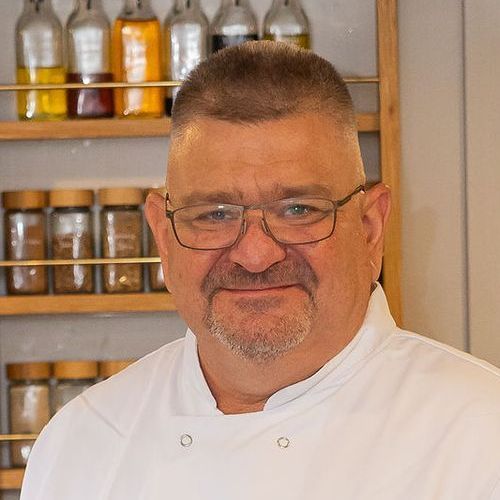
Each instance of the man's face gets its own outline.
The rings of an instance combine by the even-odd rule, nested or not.
[[[250,360],[267,361],[293,350],[330,343],[350,334],[364,314],[373,276],[372,256],[363,211],[365,194],[360,193],[338,211],[336,227],[332,237],[319,242],[299,245],[281,245],[264,232],[260,210],[248,211],[246,230],[231,248],[217,250],[194,250],[179,246],[169,222],[159,216],[153,227],[163,259],[168,288],[173,292],[179,312],[200,339],[216,339],[232,351]],[[253,125],[241,125],[210,119],[196,120],[173,146],[170,156],[167,188],[173,209],[195,204],[215,202],[245,205],[254,205],[299,195],[315,196],[337,200],[349,194],[361,183],[359,150],[355,141],[340,132],[330,118],[313,114],[303,114]]]

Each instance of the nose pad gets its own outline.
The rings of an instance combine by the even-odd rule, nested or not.
[[[272,235],[270,231],[264,218],[261,218],[261,226],[264,233],[268,236],[272,237]],[[247,219],[243,218],[242,224],[241,226],[240,237],[244,235],[245,235],[248,226]]]

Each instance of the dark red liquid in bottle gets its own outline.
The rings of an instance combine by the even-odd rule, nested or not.
[[[113,94],[113,89],[79,89],[75,90],[68,90],[67,95],[68,116],[71,118],[98,118],[113,117],[114,113]],[[72,73],[68,73],[67,78],[67,83],[92,83],[109,82],[113,81],[113,77],[111,73],[90,74]]]

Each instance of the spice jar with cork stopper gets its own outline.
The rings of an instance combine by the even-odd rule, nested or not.
[[[52,413],[54,414],[60,410],[63,406],[87,389],[96,383],[96,379],[98,375],[98,365],[96,361],[86,360],[72,360],[70,361],[58,361],[53,363],[53,371],[55,382],[52,403]]]
[[[165,291],[166,288],[163,271],[161,263],[152,263],[147,266],[148,270],[149,284],[151,291]],[[159,257],[159,250],[153,234],[148,225],[147,235],[148,237],[148,257]],[[152,188],[148,190],[148,195],[154,193],[158,194],[165,198],[166,192],[166,187],[160,187],[158,188]]]
[[[99,361],[99,379],[103,380],[107,379],[116,374],[120,372],[132,364],[136,360],[130,359],[126,359],[122,360],[117,360]]]
[[[66,190],[52,190],[49,194],[49,205],[54,209],[50,216],[50,225],[52,257],[56,259],[86,259],[94,257],[93,226],[91,208],[94,198],[94,193],[90,190],[78,190],[68,189]],[[54,290],[55,294],[74,293],[91,293],[94,289],[93,269],[91,265],[74,265],[54,266]]]
[[[51,364],[44,362],[32,362],[30,363],[16,363],[7,365],[7,376],[10,382],[9,389],[9,404],[10,432],[14,434],[38,434],[48,422],[50,418],[49,393],[49,381],[51,374]],[[19,467],[25,466],[32,448],[34,441],[13,441],[10,446],[12,466]]]
[[[46,231],[46,217],[44,209],[47,205],[47,193],[43,191],[13,191],[4,193],[2,197],[5,214],[4,226],[5,254],[7,260],[15,261],[22,260],[42,260],[46,259],[47,236]],[[43,266],[16,266],[7,269],[7,293],[12,294],[45,294],[48,290],[47,268]]]
[[[103,258],[130,258],[142,256],[143,221],[141,207],[144,200],[144,193],[142,189],[136,188],[107,188],[99,190],[99,202],[102,207],[101,214],[101,234],[102,254]],[[139,292],[143,290],[143,282],[142,265],[138,263],[128,263],[126,264],[107,264],[103,266],[103,291],[107,293],[116,293]]]

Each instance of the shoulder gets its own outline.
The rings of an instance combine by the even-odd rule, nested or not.
[[[98,488],[105,484],[107,474],[122,452],[127,442],[127,437],[141,413],[157,384],[165,381],[175,369],[183,349],[184,338],[164,346],[136,362],[115,376],[92,387],[63,407],[51,420],[39,436],[30,455],[22,491],[22,499],[50,500],[69,497],[61,494],[61,491],[70,491],[75,484],[80,484],[82,491],[75,498],[100,498]],[[91,482],[82,481],[82,471],[95,479]]]
[[[121,372],[107,380],[93,386],[80,396],[91,410],[102,419],[111,423],[121,433],[126,434],[134,424],[143,407],[151,395],[160,376],[162,385],[174,376],[180,365],[185,340],[182,338],[165,345],[137,361]]]
[[[402,368],[402,382],[410,380],[424,391],[428,390],[428,398],[432,399],[433,395],[446,403],[461,405],[473,414],[482,414],[489,413],[500,414],[500,370],[489,363],[452,347],[418,334],[398,329],[387,345],[386,354],[395,362],[399,361]]]

